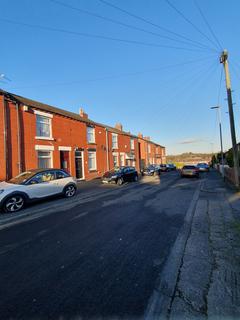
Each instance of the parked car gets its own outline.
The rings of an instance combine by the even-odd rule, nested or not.
[[[181,170],[181,177],[187,177],[192,176],[190,177],[195,177],[199,178],[199,170],[196,166],[192,165],[185,165]]]
[[[166,172],[170,171],[170,170],[166,164],[161,164],[160,167],[160,171],[162,172]]]
[[[174,164],[170,163],[168,164],[167,165],[167,166],[170,172],[171,171],[175,171],[176,170],[176,166]]]
[[[206,163],[198,163],[197,166],[200,172],[209,172],[209,165]]]
[[[153,176],[156,175],[160,175],[160,166],[156,165],[149,165],[149,166],[143,169],[142,172],[143,175]]]
[[[121,185],[125,182],[135,181],[136,183],[138,180],[138,173],[134,167],[130,167],[124,166],[126,167],[119,167],[112,169],[112,170],[105,173],[104,174],[102,178],[102,182],[105,183],[115,183],[119,185]]]
[[[20,210],[28,203],[32,201],[42,199],[51,196],[59,194],[64,196],[68,198],[72,197],[76,194],[77,186],[75,180],[65,171],[61,169],[34,169],[22,173],[6,182],[0,182],[0,208],[5,212],[11,213],[16,212]]]

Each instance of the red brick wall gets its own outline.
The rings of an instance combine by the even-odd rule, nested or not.
[[[3,96],[0,95],[0,181],[5,179],[6,175],[6,173],[5,169],[6,165],[4,156],[5,152],[4,147],[4,100]]]
[[[20,137],[21,147],[19,151],[18,130],[18,125],[17,110],[15,102],[8,101],[6,107],[7,111],[8,139],[8,179],[19,173],[20,166],[19,160],[21,160],[21,167],[23,171],[30,169],[37,168],[37,156],[36,145],[41,145],[55,147],[52,152],[53,158],[53,167],[57,168],[60,167],[60,154],[59,147],[71,147],[71,151],[69,151],[70,173],[75,177],[75,149],[79,149],[84,150],[84,167],[85,179],[87,180],[102,176],[104,172],[108,170],[107,161],[106,130],[104,126],[95,125],[95,143],[88,144],[87,139],[87,123],[68,118],[61,115],[53,114],[52,121],[52,140],[40,139],[36,138],[36,115],[34,112],[35,109],[30,107],[24,111],[23,106],[19,106],[19,123],[21,131]],[[134,154],[135,162],[135,166],[138,171],[140,170],[140,164],[139,153],[147,163],[148,156],[155,157],[155,148],[153,143],[152,146],[151,155],[147,155],[147,144],[149,143],[142,139],[134,138],[134,150],[131,150],[131,137],[119,131],[118,136],[118,149],[112,150],[112,132],[108,131],[109,159],[109,169],[113,168],[113,152],[118,152],[118,161],[120,165],[120,152],[129,155]],[[7,177],[5,169],[6,165],[4,158],[4,97],[0,95],[0,180],[5,180]],[[96,149],[96,154],[97,168],[93,172],[88,169],[88,149]],[[134,165],[131,159],[128,165]]]

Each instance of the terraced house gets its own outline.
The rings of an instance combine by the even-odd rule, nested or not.
[[[84,110],[80,109],[79,114],[74,113],[45,104],[4,91],[0,89],[0,180],[7,180],[26,170],[34,168],[47,168],[56,167],[65,169],[72,175],[78,179],[89,180],[94,178],[101,177],[104,172],[111,169],[115,166],[122,166],[127,165],[134,166],[138,171],[144,165],[155,163],[163,163],[165,160],[165,148],[145,138],[136,136],[123,130],[122,125],[119,123],[112,127],[90,120]],[[143,151],[147,148],[147,154]]]

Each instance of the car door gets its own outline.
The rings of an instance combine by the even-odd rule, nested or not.
[[[53,195],[59,193],[58,190],[57,180],[56,179],[54,170],[47,170],[49,171],[44,171],[36,174],[35,176],[31,178],[26,187],[26,190],[28,194],[31,199],[38,198],[42,198]]]
[[[56,187],[58,192],[56,193],[61,193],[66,185],[70,182],[72,182],[72,177],[66,172],[62,170],[56,170]]]

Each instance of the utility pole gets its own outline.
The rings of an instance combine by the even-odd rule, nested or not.
[[[238,150],[237,146],[235,129],[234,118],[233,108],[232,97],[231,86],[229,70],[228,61],[228,54],[227,50],[224,50],[221,55],[220,59],[220,63],[222,63],[224,67],[225,73],[226,84],[227,94],[229,113],[230,124],[231,132],[232,144],[233,152],[234,168],[235,182],[235,186],[239,188],[239,163]]]

